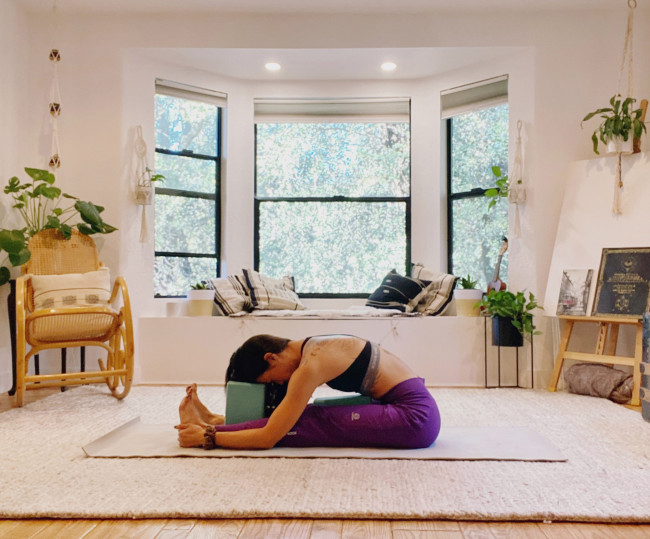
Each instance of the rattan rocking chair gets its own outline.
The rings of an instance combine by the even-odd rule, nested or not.
[[[107,304],[45,308],[35,309],[33,275],[47,276],[93,272],[103,267],[98,258],[96,247],[93,239],[74,230],[70,239],[65,239],[58,230],[42,230],[32,237],[29,243],[31,258],[23,268],[23,275],[16,280],[16,395],[17,406],[23,406],[24,390],[85,384],[106,383],[116,399],[122,399],[129,393],[133,376],[134,355],[133,328],[129,297],[126,283],[122,277],[116,277]],[[69,347],[100,347],[107,351],[106,364],[98,358],[100,371],[72,372],[28,375],[29,359],[45,349],[63,349]]]

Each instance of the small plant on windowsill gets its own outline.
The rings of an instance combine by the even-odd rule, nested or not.
[[[454,290],[454,300],[456,307],[456,315],[477,317],[481,313],[476,304],[482,299],[483,294],[482,290],[478,289],[478,279],[473,279],[469,273],[466,277],[461,277],[457,282],[458,288]]]
[[[204,280],[203,280],[191,285],[191,289],[188,291],[187,296],[188,303],[187,308],[187,314],[190,316],[210,316],[213,312],[213,306],[215,291],[210,283]]]

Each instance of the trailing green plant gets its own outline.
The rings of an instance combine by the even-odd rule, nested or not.
[[[476,289],[478,284],[478,280],[476,280],[472,279],[471,275],[469,274],[465,277],[461,277],[458,281],[458,287],[461,289]]]
[[[587,114],[582,120],[581,125],[595,116],[599,115],[602,121],[592,134],[593,151],[599,155],[598,147],[599,141],[607,145],[611,140],[617,137],[621,137],[624,141],[628,141],[630,134],[637,138],[641,137],[643,133],[647,131],[645,123],[641,120],[643,113],[643,109],[633,109],[633,105],[636,99],[628,97],[623,100],[620,95],[616,94],[609,101],[610,107],[601,108]]]
[[[167,178],[162,174],[158,173],[154,174],[154,171],[148,167],[146,167],[145,170],[139,180],[139,185],[149,185],[158,182],[164,182]]]
[[[488,206],[488,210],[492,208],[497,203],[500,198],[505,198],[508,196],[509,188],[509,180],[508,175],[503,175],[499,166],[492,166],[491,169],[495,177],[495,186],[487,189],[484,194],[484,196],[490,198]],[[520,179],[518,183],[522,183]]]
[[[47,170],[24,168],[31,180],[24,183],[16,176],[10,178],[3,192],[12,199],[13,203],[11,207],[19,213],[25,225],[22,229],[0,229],[0,252],[6,252],[6,258],[0,268],[0,285],[5,284],[10,278],[10,270],[6,263],[16,267],[26,264],[30,257],[28,243],[30,238],[40,231],[46,229],[58,229],[65,238],[70,238],[73,228],[86,235],[111,233],[117,229],[103,221],[101,214],[105,209],[88,201],[81,201],[76,197],[63,192],[55,184],[55,176]],[[71,225],[70,221],[76,218],[82,221]]]
[[[543,309],[538,304],[535,296],[531,293],[528,294],[528,300],[523,292],[514,293],[506,290],[490,290],[476,306],[482,308],[484,314],[491,316],[497,316],[511,319],[514,328],[515,326],[524,337],[541,334],[541,332],[536,330],[534,323],[532,311],[536,309]]]

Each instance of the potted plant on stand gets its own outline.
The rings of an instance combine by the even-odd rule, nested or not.
[[[540,334],[536,329],[533,318],[533,311],[539,307],[536,298],[532,293],[528,293],[528,300],[523,292],[514,293],[506,290],[491,290],[483,298],[479,304],[485,315],[492,317],[492,344],[496,346],[515,347],[522,346],[524,337]]]
[[[606,146],[608,153],[616,153],[631,154],[633,150],[633,139],[641,137],[646,130],[646,126],[642,118],[644,114],[643,108],[633,109],[633,105],[636,99],[629,97],[623,100],[621,96],[617,94],[610,99],[610,106],[598,109],[586,115],[582,120],[581,124],[598,115],[603,120],[594,131],[592,135],[593,151],[599,155],[598,146],[600,141]]]
[[[187,316],[212,316],[213,312],[215,290],[205,281],[200,281],[200,282],[193,284],[187,294],[187,300],[188,300],[186,312]]]
[[[7,261],[11,266],[18,267],[26,263],[30,257],[28,245],[29,239],[41,230],[48,229],[58,229],[65,238],[70,238],[74,226],[83,234],[90,235],[99,233],[106,234],[113,232],[116,228],[104,222],[101,216],[104,208],[62,192],[55,184],[55,176],[46,170],[25,168],[25,172],[30,176],[31,180],[23,183],[15,176],[10,179],[4,189],[4,193],[10,196],[13,201],[12,207],[18,211],[25,225],[22,229],[8,229],[0,228],[0,250],[7,253],[6,259],[0,267],[0,286],[10,280],[10,268],[6,265]],[[75,217],[82,221],[72,226],[68,222]],[[75,201],[66,206],[68,200]]]
[[[465,277],[461,277],[458,282],[459,288],[454,290],[454,300],[456,307],[456,313],[460,316],[465,316],[478,317],[480,313],[477,303],[481,301],[483,295],[483,291],[477,288],[478,281],[473,279],[469,274]]]

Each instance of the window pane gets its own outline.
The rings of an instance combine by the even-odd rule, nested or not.
[[[191,285],[203,280],[207,280],[216,277],[217,273],[217,260],[213,258],[194,258],[170,257],[156,256],[154,263],[154,294],[157,296],[177,296],[186,295]]]
[[[199,159],[189,157],[170,155],[159,153],[155,153],[155,167],[156,172],[165,175],[165,181],[157,186],[159,187],[207,193],[214,193],[216,189],[216,161]]]
[[[259,234],[260,272],[277,278],[287,274],[294,275],[297,293],[327,293],[338,294],[371,293],[381,282],[387,272],[394,269],[401,273],[405,273],[406,249],[406,204],[402,202],[361,203],[357,202],[261,202]]]
[[[158,94],[155,97],[155,109],[156,147],[175,151],[190,150],[195,153],[213,156],[217,155],[217,121],[218,107],[211,104]]]
[[[492,280],[502,238],[506,234],[508,219],[508,203],[506,199],[502,199],[491,209],[487,211],[488,200],[484,197],[462,198],[452,201],[453,233],[452,237],[453,247],[452,262],[453,274],[460,276],[470,275],[479,281],[480,287],[485,290],[488,282]],[[508,273],[507,254],[503,258],[499,277],[506,282]]]
[[[155,231],[155,251],[194,253],[215,253],[215,201],[195,198],[180,197],[155,194]]]
[[[257,179],[257,197],[297,197],[316,196],[320,197],[343,196],[351,197],[374,196],[408,196],[410,188],[410,135],[408,122],[394,123],[301,123],[257,124],[256,153]]]
[[[451,192],[455,193],[467,191],[477,187],[486,188],[493,186],[495,178],[491,170],[491,166],[499,166],[503,174],[507,174],[508,162],[508,104],[494,107],[456,116],[451,119],[452,132],[451,143]]]

